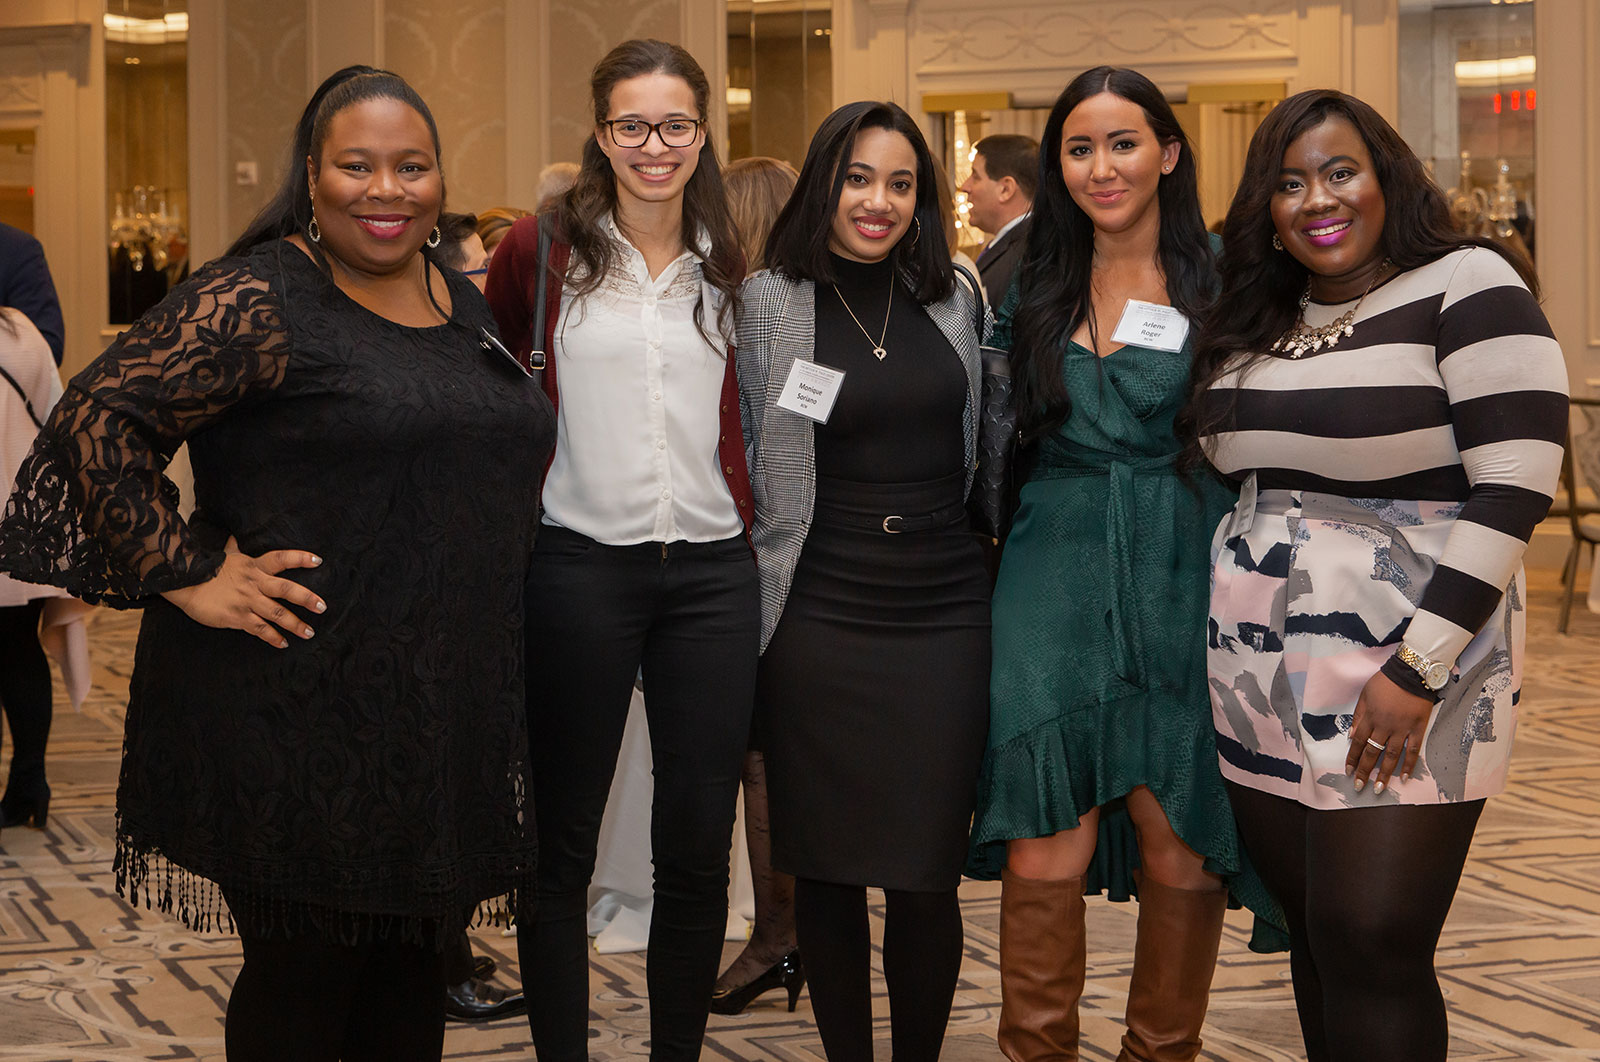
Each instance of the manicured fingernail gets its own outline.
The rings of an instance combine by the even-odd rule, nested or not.
[[[1346,768],[1345,773],[1347,777],[1351,777],[1354,775],[1355,767],[1347,764]]]
[[[1400,779],[1404,782],[1409,782],[1413,776],[1410,773],[1403,773]]]
[[[1364,780],[1357,778],[1354,782],[1354,790],[1358,792],[1362,791],[1365,785]]]
[[[1379,781],[1374,784],[1374,795],[1379,795],[1385,790],[1385,782]]]
[[[302,635],[303,637],[308,639],[312,637],[314,633],[313,629],[308,626],[303,628]]]
[[[312,561],[313,565],[319,565],[322,563],[322,559],[320,556],[312,555]]]
[[[315,610],[319,613],[325,612],[327,607],[325,602],[318,600],[314,606]]]

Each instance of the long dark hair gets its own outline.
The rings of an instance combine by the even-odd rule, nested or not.
[[[356,103],[377,99],[394,99],[412,108],[423,118],[432,138],[436,161],[442,162],[437,126],[427,105],[411,86],[397,74],[364,65],[352,65],[339,70],[323,81],[307,104],[294,130],[284,174],[276,193],[225,252],[225,256],[242,255],[261,244],[297,233],[304,235],[313,215],[306,160],[318,161],[333,116]],[[319,246],[308,239],[305,243],[325,273],[329,266]],[[444,205],[441,192],[441,213]]]
[[[578,296],[589,294],[601,286],[614,263],[614,251],[606,232],[605,219],[617,206],[616,176],[597,139],[592,134],[585,144],[575,184],[556,201],[556,218],[561,236],[571,244],[573,269],[568,274]],[[685,242],[690,244],[701,231],[709,238],[710,248],[695,248],[703,254],[703,276],[723,297],[717,323],[719,333],[732,335],[744,265],[737,236],[731,221],[715,150],[707,132],[695,169],[684,188],[682,224]],[[597,63],[590,77],[595,126],[607,120],[611,94],[617,83],[657,72],[682,79],[691,89],[701,120],[709,118],[710,87],[704,71],[690,53],[676,45],[653,39],[634,39],[619,44]],[[723,345],[706,332],[702,304],[695,305],[694,320],[713,347],[721,351]]]
[[[1188,447],[1183,463],[1189,467],[1201,462],[1198,440],[1232,422],[1232,402],[1204,402],[1206,392],[1223,374],[1270,355],[1270,344],[1294,325],[1310,272],[1289,253],[1272,248],[1275,231],[1270,210],[1286,151],[1295,140],[1330,118],[1343,118],[1353,126],[1367,148],[1386,205],[1381,250],[1400,271],[1417,268],[1463,247],[1482,246],[1505,256],[1537,298],[1540,289],[1532,265],[1521,256],[1489,239],[1464,235],[1453,226],[1445,198],[1407,144],[1380,114],[1363,101],[1335,90],[1311,90],[1294,95],[1270,111],[1252,138],[1240,181],[1224,222],[1220,293],[1212,313],[1204,319],[1198,342],[1189,401],[1176,424]]]
[[[1194,320],[1208,310],[1214,289],[1214,258],[1198,201],[1196,167],[1188,139],[1163,93],[1146,76],[1129,69],[1101,65],[1077,76],[1067,85],[1051,109],[1040,148],[1040,170],[1027,246],[1021,268],[1021,290],[1012,356],[1019,424],[1026,440],[1053,433],[1070,415],[1070,399],[1061,374],[1066,343],[1082,321],[1092,320],[1092,273],[1095,233],[1093,222],[1072,199],[1066,188],[1061,160],[1064,121],[1078,105],[1097,94],[1110,93],[1139,106],[1160,145],[1179,144],[1180,152],[1172,171],[1159,177],[1157,200],[1160,221],[1157,251],[1171,304]]]
[[[876,128],[900,133],[910,142],[917,159],[914,239],[901,238],[890,253],[916,301],[925,305],[949,297],[954,289],[954,273],[946,246],[933,157],[917,124],[904,109],[891,102],[861,101],[841,106],[824,119],[811,140],[795,191],[773,225],[764,255],[768,267],[793,279],[825,283],[836,281],[827,249],[854,141],[861,129]]]

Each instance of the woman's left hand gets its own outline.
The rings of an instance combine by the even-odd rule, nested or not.
[[[1376,770],[1375,794],[1381,794],[1388,785],[1395,768],[1401,766],[1401,780],[1409,780],[1419,760],[1422,743],[1434,705],[1426,698],[1407,692],[1380,671],[1370,678],[1359,696],[1350,733],[1350,749],[1347,756],[1346,775],[1355,777],[1354,787],[1359,793]]]

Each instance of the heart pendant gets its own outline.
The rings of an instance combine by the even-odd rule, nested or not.
[[[873,348],[872,352],[878,360],[882,361],[886,356],[887,352],[881,345]]]

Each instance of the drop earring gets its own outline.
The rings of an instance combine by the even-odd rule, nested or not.
[[[320,243],[321,235],[320,227],[313,212],[313,215],[306,228],[308,238],[314,243]]]
[[[1280,237],[1277,233],[1274,233],[1271,239],[1271,244],[1274,250],[1282,252],[1285,249]]]

